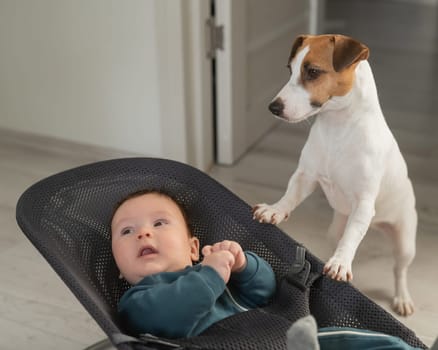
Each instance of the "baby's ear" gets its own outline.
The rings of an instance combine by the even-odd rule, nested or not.
[[[195,262],[199,261],[199,251],[200,243],[198,238],[196,237],[191,237],[190,240],[190,251],[191,259],[194,263]]]

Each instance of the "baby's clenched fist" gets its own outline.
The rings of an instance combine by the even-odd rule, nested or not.
[[[209,251],[204,252],[203,249],[204,258],[202,262],[202,265],[211,267],[216,270],[221,277],[225,283],[228,283],[231,274],[232,268],[235,262],[235,258],[231,252],[225,250],[221,250],[213,252]]]
[[[211,245],[204,246],[202,250],[204,256],[213,252],[222,251],[229,251],[234,257],[234,263],[231,268],[231,272],[240,272],[244,270],[247,264],[246,257],[239,243],[229,240],[225,240]]]

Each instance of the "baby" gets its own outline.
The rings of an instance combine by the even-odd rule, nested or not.
[[[147,333],[168,338],[191,337],[199,334],[216,322],[240,312],[267,304],[275,291],[276,283],[274,272],[266,261],[249,251],[244,252],[237,242],[227,240],[203,247],[202,251],[204,258],[200,264],[192,264],[199,260],[199,240],[192,235],[187,215],[181,206],[168,195],[157,191],[149,192],[145,191],[135,193],[127,198],[116,208],[111,222],[113,254],[121,275],[133,286],[125,292],[118,305],[120,320],[129,332],[135,334]],[[317,329],[317,324],[311,315],[296,321],[287,332],[287,346],[289,350],[304,350],[361,349],[374,350],[383,349],[412,350],[413,348],[398,338],[383,334],[358,329],[334,327]]]
[[[119,315],[125,327],[133,334],[148,333],[168,338],[189,337],[199,334],[214,323],[236,313],[267,304],[276,289],[275,275],[268,263],[257,255],[248,251],[244,252],[237,242],[227,240],[203,247],[202,252],[204,259],[200,264],[192,264],[199,260],[199,240],[192,235],[187,215],[181,206],[167,194],[156,191],[150,192],[137,192],[125,199],[115,210],[111,224],[113,254],[121,275],[133,286],[122,297],[118,306]]]

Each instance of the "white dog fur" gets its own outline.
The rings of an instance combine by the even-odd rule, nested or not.
[[[414,191],[408,175],[405,161],[381,111],[373,75],[367,59],[369,52],[367,47],[351,38],[340,35],[323,35],[319,36],[301,36],[296,39],[289,59],[290,79],[270,104],[270,110],[278,117],[293,124],[317,114],[300,157],[298,167],[290,179],[285,193],[279,201],[271,205],[263,203],[254,206],[254,218],[260,222],[277,224],[286,219],[293,210],[320,185],[334,211],[333,219],[328,231],[330,236],[336,239],[337,245],[333,255],[324,266],[324,273],[336,280],[347,281],[353,279],[352,262],[358,247],[370,225],[389,234],[394,245],[395,267],[395,295],[392,306],[401,315],[413,314],[414,308],[407,284],[407,270],[415,255],[415,242],[417,222]]]

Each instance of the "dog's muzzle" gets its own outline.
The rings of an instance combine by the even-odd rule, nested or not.
[[[281,99],[279,98],[277,98],[269,104],[269,107],[268,107],[271,112],[272,113],[277,116],[280,117],[282,116],[282,113],[284,109],[284,105]]]

